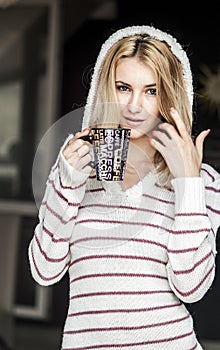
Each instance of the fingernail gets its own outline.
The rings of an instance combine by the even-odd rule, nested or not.
[[[86,128],[85,128],[81,131],[84,132],[88,130],[90,130],[90,128],[88,127]]]

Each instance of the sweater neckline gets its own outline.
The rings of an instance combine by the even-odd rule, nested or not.
[[[124,189],[119,181],[112,181],[114,182],[106,181],[102,181],[102,185],[105,191],[108,192],[120,194],[126,196],[141,196],[143,192],[143,186],[153,181],[154,179],[154,184],[156,181],[156,170],[154,169],[150,171],[147,174],[135,184],[130,187],[126,189]]]

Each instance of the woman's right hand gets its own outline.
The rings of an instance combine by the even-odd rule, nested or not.
[[[92,168],[89,164],[93,159],[91,147],[92,147],[90,143],[89,142],[82,139],[80,139],[80,137],[89,135],[90,131],[90,129],[88,128],[80,132],[77,132],[74,137],[70,140],[66,146],[63,151],[63,155],[67,162],[73,167],[77,170],[88,174],[91,172]]]

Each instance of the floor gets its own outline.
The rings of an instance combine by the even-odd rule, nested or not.
[[[51,327],[43,325],[28,325],[18,324],[16,327],[14,343],[16,344],[12,350],[60,350],[61,332],[60,328]],[[220,350],[220,341],[218,342],[209,340],[200,341],[202,346],[204,350]],[[1,346],[0,349],[1,350]]]

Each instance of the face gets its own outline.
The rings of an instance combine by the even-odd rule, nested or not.
[[[131,137],[133,139],[142,137],[150,132],[160,122],[158,106],[156,94],[157,93],[156,86],[156,78],[152,69],[136,58],[125,58],[120,60],[116,68],[116,78],[115,80],[117,97],[120,108],[121,119],[120,120],[120,126],[122,127],[131,129]]]

